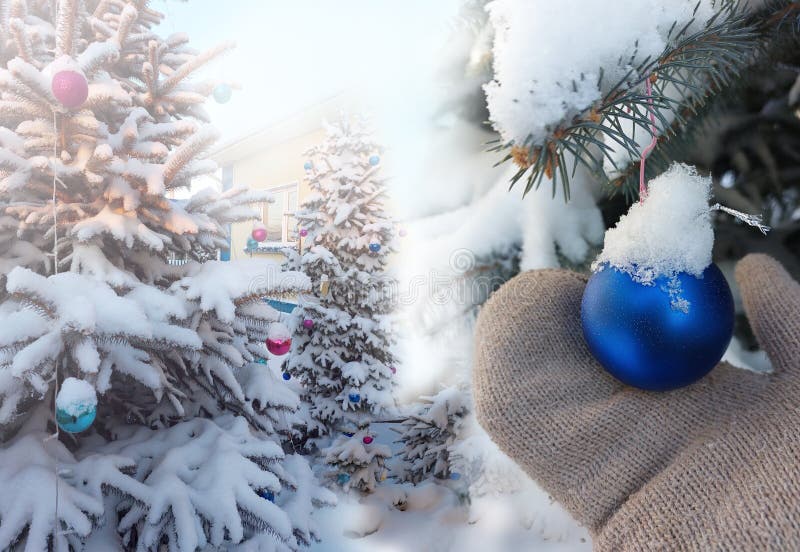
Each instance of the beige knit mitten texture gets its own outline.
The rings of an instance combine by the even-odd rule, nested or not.
[[[770,257],[752,254],[737,264],[736,275],[752,329],[774,365],[774,374],[760,375],[721,363],[706,377],[689,387],[665,393],[646,392],[625,386],[604,371],[586,348],[580,325],[580,305],[586,277],[564,270],[541,270],[524,273],[505,284],[482,309],[477,324],[475,344],[474,389],[478,419],[499,447],[592,532],[596,550],[800,550],[800,286]]]

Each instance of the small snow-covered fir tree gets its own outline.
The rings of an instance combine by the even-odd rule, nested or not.
[[[143,1],[103,0],[0,0],[0,489],[0,550],[124,549],[190,551],[253,541],[262,550],[295,550],[315,537],[310,511],[333,496],[314,482],[304,458],[284,455],[278,432],[287,431],[299,398],[257,362],[268,354],[263,341],[279,314],[261,299],[310,289],[308,278],[256,260],[235,265],[212,260],[227,241],[226,225],[256,217],[251,205],[269,198],[240,188],[221,193],[209,188],[184,201],[167,199],[170,191],[188,187],[193,178],[214,170],[214,164],[198,157],[215,139],[202,105],[216,83],[189,80],[194,71],[224,51],[225,46],[201,54],[191,50],[184,34],[161,38],[151,30],[163,17]],[[89,430],[71,435],[57,432],[52,413],[55,391],[68,376],[85,382],[77,387],[97,395],[97,418]],[[70,110],[59,103],[50,88],[55,73],[66,69],[88,80],[88,98]],[[189,261],[177,267],[167,261],[175,256]]]
[[[361,121],[343,119],[340,123],[326,125],[327,136],[323,143],[307,152],[308,182],[312,192],[296,216],[302,229],[308,232],[303,253],[290,255],[289,266],[306,274],[312,281],[312,292],[301,297],[297,317],[314,325],[296,336],[293,353],[288,363],[288,371],[303,383],[310,413],[309,436],[322,436],[342,428],[352,432],[365,428],[373,417],[393,407],[392,388],[393,363],[390,311],[392,304],[393,281],[385,272],[387,257],[392,250],[393,225],[384,212],[384,180],[380,174],[380,148],[369,135]]]
[[[353,433],[344,433],[333,441],[332,445],[325,450],[325,461],[330,467],[327,472],[327,477],[345,490],[356,489],[363,492],[372,492],[379,481],[385,479],[387,472],[384,461],[391,456],[391,450],[387,445],[378,443],[366,428]]]
[[[400,428],[393,429],[401,435],[398,440],[403,446],[401,457],[396,473],[398,479],[416,484],[430,477],[448,479],[452,475],[450,458],[452,446],[458,437],[468,412],[467,395],[463,389],[454,386],[444,389],[433,397],[422,397],[422,403],[417,406],[418,412],[410,415],[403,421]]]

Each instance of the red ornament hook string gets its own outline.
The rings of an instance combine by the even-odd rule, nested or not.
[[[651,75],[645,79],[648,102],[648,107],[652,139],[651,143],[642,151],[640,159],[639,199],[641,203],[647,195],[647,188],[645,178],[645,167],[646,159],[657,144],[657,129],[655,123],[655,114],[653,106],[652,91],[652,84],[651,80],[655,80],[655,75]]]

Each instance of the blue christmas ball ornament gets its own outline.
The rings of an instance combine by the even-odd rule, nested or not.
[[[370,243],[369,246],[369,250],[374,253],[376,253],[380,251],[381,247],[382,246],[378,243]]]
[[[458,480],[462,477],[461,476],[459,473],[455,472],[451,472],[450,477],[451,480]]]
[[[352,438],[354,435],[354,433],[348,432],[343,432],[343,435],[349,438]]]
[[[224,104],[228,102],[231,98],[232,94],[232,88],[228,84],[224,83],[220,83],[214,88],[213,93],[214,98],[216,102],[220,104]]]
[[[257,363],[265,365],[268,363],[267,359],[259,357],[258,359],[257,357]]]
[[[275,495],[274,492],[265,489],[258,493],[260,497],[261,497],[269,501],[274,503],[275,499]]]
[[[718,267],[711,263],[699,278],[683,272],[674,277],[660,276],[650,285],[639,284],[626,272],[607,266],[592,275],[585,288],[581,308],[581,319],[584,337],[591,353],[609,373],[626,384],[645,390],[664,391],[679,388],[695,382],[712,370],[722,357],[732,337],[734,321],[734,305],[730,288]]]
[[[372,166],[376,166],[378,165],[380,161],[380,157],[376,155],[374,155],[369,158],[369,164]]]
[[[67,377],[63,382],[56,397],[56,422],[61,430],[71,433],[79,433],[89,428],[96,418],[97,398],[94,388],[88,382],[71,377]]]
[[[310,161],[306,161],[304,164],[304,168],[306,171],[310,171],[313,167],[312,163]]]
[[[361,398],[360,394],[358,393],[350,393],[348,396],[350,402],[356,403],[360,402]]]
[[[254,250],[258,248],[258,243],[256,240],[252,238],[248,238],[246,244],[246,249],[249,250]]]
[[[349,474],[343,473],[339,473],[337,477],[337,480],[340,485],[343,485],[350,481],[351,478]]]
[[[291,379],[291,374],[290,374],[287,372],[283,372],[282,377],[285,381],[287,381]]]

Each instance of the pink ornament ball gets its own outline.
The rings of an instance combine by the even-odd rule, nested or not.
[[[53,77],[51,87],[54,97],[65,107],[71,109],[79,107],[85,102],[88,97],[88,84],[86,79],[81,73],[74,71],[67,70],[56,73]]]
[[[392,373],[392,374],[396,374],[397,370],[395,366],[391,366],[390,369]]]
[[[364,444],[370,445],[373,441],[373,437],[369,436],[365,436],[362,440]]]
[[[308,230],[304,228],[303,228],[299,230],[299,235],[302,237],[306,237],[308,234]]]
[[[291,338],[280,339],[276,339],[268,338],[266,341],[266,345],[269,352],[274,355],[279,356],[287,354],[290,350],[292,341]]]
[[[311,319],[304,319],[302,325],[303,323],[303,327],[310,330],[314,327],[314,321]]]
[[[262,242],[266,240],[267,232],[265,228],[261,227],[256,227],[258,228],[254,228],[251,234],[252,238],[258,242]]]

